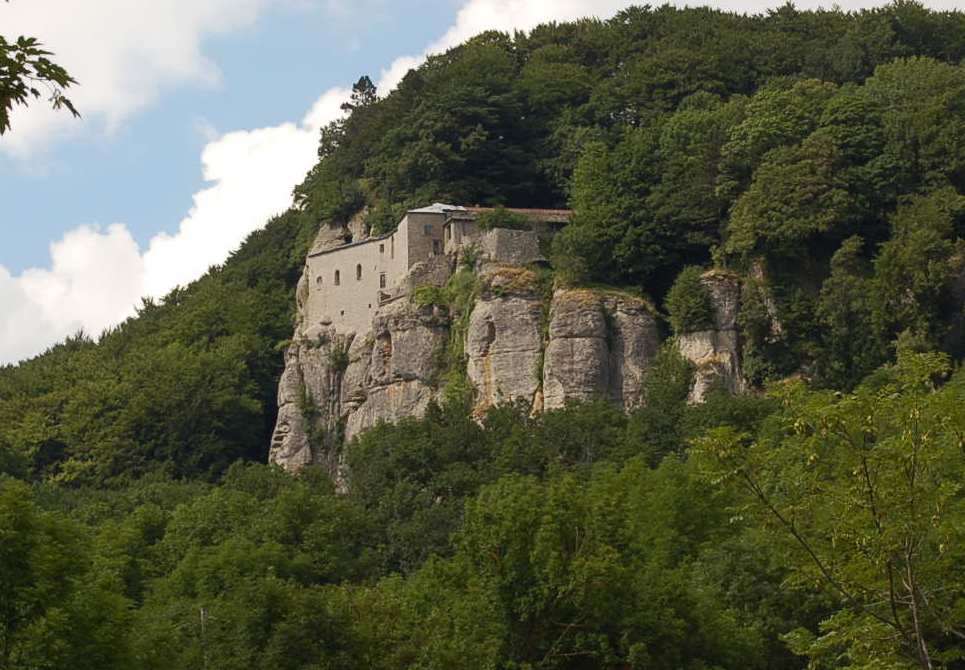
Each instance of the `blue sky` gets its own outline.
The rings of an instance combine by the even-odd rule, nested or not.
[[[385,94],[428,54],[443,51],[484,30],[528,30],[540,23],[592,16],[606,18],[632,3],[628,0],[163,0],[14,0],[0,3],[0,33],[9,38],[23,34],[38,36],[81,83],[68,92],[84,116],[80,122],[39,102],[14,111],[13,129],[0,139],[0,365],[32,356],[80,328],[93,335],[131,315],[143,296],[162,297],[175,286],[188,283],[225,258],[251,232],[291,204],[291,191],[315,161],[318,128],[336,118],[350,86],[362,74],[369,74]],[[706,0],[706,4],[731,11],[760,12],[785,0]],[[838,0],[844,9],[884,5],[886,0]],[[925,0],[932,8],[959,9],[965,0]],[[831,4],[823,0],[797,0],[801,9]]]
[[[454,23],[458,0],[419,0],[403,3],[385,3],[375,11],[332,10],[328,5],[275,7],[266,12],[254,26],[226,36],[213,37],[203,44],[205,53],[223,72],[220,84],[173,87],[157,103],[112,133],[97,132],[67,140],[34,161],[0,155],[0,200],[3,206],[4,245],[0,245],[0,264],[14,274],[49,262],[49,243],[78,225],[124,222],[142,246],[159,230],[173,231],[191,205],[191,195],[203,186],[199,154],[209,138],[203,132],[269,126],[300,117],[324,89],[351,81],[366,72],[374,77],[399,54],[418,53]]]

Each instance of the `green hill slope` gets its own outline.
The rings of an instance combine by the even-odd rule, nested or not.
[[[140,311],[137,317],[96,339],[76,337],[30,362],[0,371],[0,437],[6,469],[33,477],[86,481],[135,476],[157,467],[188,476],[214,476],[236,458],[263,460],[274,413],[274,391],[301,257],[319,221],[343,221],[367,206],[367,224],[376,231],[394,224],[404,208],[432,201],[576,208],[576,220],[556,244],[555,265],[564,278],[638,286],[659,300],[683,266],[718,261],[742,270],[753,261],[769,264],[788,338],[777,343],[753,334],[767,329],[745,315],[756,382],[810,365],[825,383],[846,388],[889,357],[888,342],[905,329],[932,345],[961,346],[946,337],[956,322],[947,305],[959,257],[965,178],[965,15],[928,12],[912,2],[901,2],[884,9],[858,13],[800,12],[788,6],[762,17],[741,17],[708,10],[629,9],[608,20],[542,26],[525,35],[483,34],[411,71],[395,91],[380,99],[365,78],[356,87],[351,116],[322,131],[318,163],[295,192],[297,207],[254,235],[220,268]]]

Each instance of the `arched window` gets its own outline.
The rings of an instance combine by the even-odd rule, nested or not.
[[[340,286],[340,274],[339,270],[335,270],[334,277],[334,285],[338,286],[339,284]]]
[[[321,275],[320,275],[316,277],[316,284],[320,286],[323,282],[323,279]]]
[[[357,264],[356,269],[356,276],[357,280],[361,280],[362,276],[362,266],[361,264]]]

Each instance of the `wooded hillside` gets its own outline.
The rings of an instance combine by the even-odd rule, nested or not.
[[[901,1],[879,10],[801,12],[788,5],[764,16],[746,17],[703,9],[632,8],[609,20],[541,26],[528,34],[485,33],[413,70],[384,98],[361,77],[347,118],[322,129],[318,163],[295,190],[295,206],[254,234],[224,263],[105,334],[79,334],[30,361],[0,369],[0,668],[804,668],[956,668],[965,662],[965,390],[960,365],[965,345],[965,15]],[[527,207],[573,207],[574,220],[553,243],[554,281],[630,288],[654,299],[670,333],[694,328],[708,317],[694,267],[726,269],[741,277],[748,292],[739,318],[750,394],[711,393],[703,406],[686,404],[692,370],[669,346],[657,359],[644,387],[646,406],[627,415],[602,402],[534,416],[515,406],[496,408],[479,425],[455,400],[396,426],[379,426],[345,448],[350,491],[341,496],[319,471],[290,475],[264,465],[276,411],[275,396],[305,252],[321,222],[343,222],[364,209],[372,231],[386,231],[406,208],[436,201]]]

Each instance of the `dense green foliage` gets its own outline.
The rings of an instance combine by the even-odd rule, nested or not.
[[[501,205],[492,210],[481,213],[477,218],[476,223],[481,230],[489,230],[497,228],[520,230],[528,230],[532,228],[528,220],[525,216],[507,209]]]
[[[415,69],[385,98],[362,76],[341,120],[321,131],[318,163],[295,192],[296,206],[254,234],[225,263],[95,339],[81,333],[30,361],[0,369],[0,669],[115,668],[502,668],[508,670],[607,668],[953,668],[965,661],[965,470],[963,377],[948,364],[965,355],[962,283],[965,223],[965,14],[932,12],[902,0],[885,8],[857,13],[798,11],[789,5],[763,16],[743,17],[702,9],[630,8],[610,20],[539,26],[528,34],[485,33]],[[421,418],[376,427],[342,449],[349,492],[337,494],[327,475],[309,468],[295,476],[264,465],[299,273],[310,240],[321,221],[343,222],[362,212],[371,230],[390,230],[406,207],[435,201],[528,207],[573,207],[574,219],[553,242],[556,281],[607,283],[651,295],[677,333],[710,327],[716,317],[701,275],[706,267],[733,273],[742,283],[739,322],[744,369],[757,391],[739,398],[712,391],[701,406],[687,405],[693,370],[669,343],[653,358],[643,387],[644,406],[628,414],[602,400],[534,416],[523,406],[499,406],[478,422],[469,417],[464,335],[480,284],[471,267],[460,268],[446,287],[419,289],[415,299],[450,310],[445,401]],[[498,208],[482,223],[512,228],[520,221]]]
[[[819,631],[795,630],[786,635],[792,649],[811,658],[816,667],[839,667],[836,659],[845,654],[853,667],[952,667],[965,659],[965,619],[962,608],[965,603],[965,495],[965,452],[962,440],[965,416],[960,409],[965,391],[960,374],[937,393],[934,384],[949,373],[947,358],[940,354],[914,354],[905,349],[894,368],[884,369],[849,397],[808,391],[800,383],[789,385],[778,393],[786,409],[769,420],[756,436],[729,426],[716,427],[698,441],[700,460],[706,462],[714,480],[732,482],[757,503],[749,510],[786,545],[782,555],[793,568],[792,579],[801,584],[821,583],[840,603],[838,612],[822,622]]]
[[[293,212],[271,221],[264,230],[254,233],[228,261],[188,287],[175,290],[160,302],[145,301],[134,318],[103,334],[97,342],[81,333],[27,363],[0,369],[0,469],[25,477],[81,483],[133,478],[160,468],[178,476],[205,477],[216,475],[238,458],[264,460],[274,420],[277,379],[283,366],[278,345],[292,333],[293,291],[313,227]]]
[[[670,323],[675,333],[684,333],[709,329],[714,326],[714,309],[709,292],[701,281],[702,270],[695,266],[689,266],[680,272],[667,294],[665,302]]]
[[[653,470],[637,437],[647,433],[648,416],[629,416],[603,401],[533,418],[516,406],[494,410],[480,426],[459,408],[431,409],[427,418],[382,426],[364,435],[349,453],[350,494],[335,495],[325,475],[307,470],[297,477],[260,465],[234,465],[218,485],[179,483],[154,475],[118,491],[72,490],[50,484],[31,490],[9,479],[0,482],[0,532],[13,533],[20,543],[55,551],[43,528],[58,528],[89,549],[72,553],[55,574],[68,570],[114,604],[89,622],[82,611],[62,613],[64,624],[95,653],[117,655],[99,667],[380,667],[608,667],[619,663],[672,668],[746,664],[763,668],[768,657],[788,658],[764,632],[769,623],[723,596],[746,587],[723,579],[714,562],[721,542],[738,541],[742,529],[727,522],[728,512],[684,460],[671,455]],[[769,401],[755,400],[758,411],[734,413],[736,429],[753,431]],[[17,546],[4,542],[4,577],[20,584],[30,579],[6,568],[15,564]],[[686,424],[699,431],[706,409],[678,403]],[[114,624],[109,634],[93,635],[104,620]],[[28,565],[41,571],[45,563],[34,557]],[[16,520],[25,514],[46,526]],[[47,667],[70,667],[53,657]]]
[[[961,374],[949,380],[945,356],[904,352],[899,363],[870,377],[853,395],[809,391],[799,383],[777,390],[773,397],[712,395],[705,405],[689,407],[673,383],[680,367],[667,355],[648,394],[651,405],[628,416],[604,401],[531,417],[522,406],[494,409],[480,425],[456,405],[367,432],[348,450],[349,493],[335,494],[326,474],[308,469],[295,476],[261,465],[235,464],[217,485],[173,481],[157,474],[116,490],[72,489],[0,479],[0,527],[3,594],[0,631],[10,667],[74,667],[77,652],[100,668],[372,667],[377,668],[801,668],[800,653],[819,667],[918,667],[921,652],[937,667],[952,667],[963,657],[961,608],[965,598],[965,504],[961,439],[965,418]],[[56,639],[59,657],[42,645]],[[661,451],[648,435],[669,444]]]

